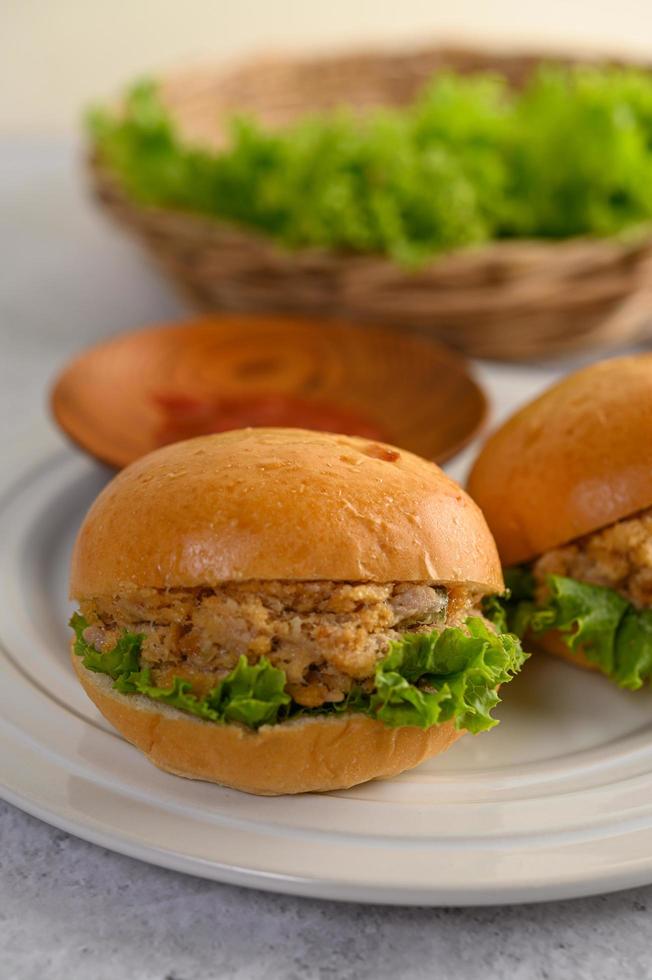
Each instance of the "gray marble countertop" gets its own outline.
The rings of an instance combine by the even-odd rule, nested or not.
[[[432,977],[490,980],[537,978],[603,980],[652,977],[652,887],[608,896],[551,904],[480,909],[420,909],[341,904],[279,896],[209,882],[162,870],[85,843],[0,802],[0,980],[208,980],[212,978],[394,978],[402,980]],[[85,198],[79,176],[78,150],[70,145],[34,141],[18,143],[3,142],[0,149],[0,443],[17,439],[46,411],[47,384],[72,352],[116,331],[180,314],[184,309],[134,246],[99,216]],[[504,385],[540,387],[556,372],[554,367],[531,367],[525,372],[486,366],[479,369]]]

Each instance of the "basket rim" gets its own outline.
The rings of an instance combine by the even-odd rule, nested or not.
[[[499,61],[525,61],[587,65],[608,65],[638,68],[652,72],[652,60],[629,53],[625,49],[608,48],[593,44],[574,46],[561,43],[539,48],[514,41],[475,43],[450,35],[428,43],[385,44],[381,41],[360,45],[355,44],[327,49],[320,46],[300,51],[278,47],[262,47],[243,56],[228,57],[219,62],[207,58],[177,65],[151,73],[155,80],[169,83],[210,76],[211,81],[238,78],[243,72],[267,67],[325,65],[354,60],[370,60],[384,57],[388,60],[405,60],[436,55],[464,58],[478,57]]]

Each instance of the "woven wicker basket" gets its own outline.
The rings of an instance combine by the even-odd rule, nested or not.
[[[141,239],[194,306],[204,310],[256,310],[328,316],[421,329],[472,355],[515,360],[542,358],[581,349],[606,347],[638,340],[652,333],[652,239],[570,239],[560,243],[521,241],[500,242],[443,255],[417,272],[409,272],[382,257],[316,251],[286,252],[258,234],[195,215],[137,206],[124,195],[114,178],[91,151],[90,166],[95,193],[104,205]],[[183,132],[194,141],[218,146],[223,134],[218,124],[236,110],[250,111],[270,125],[281,125],[309,111],[350,103],[362,110],[383,104],[401,104],[410,100],[432,73],[444,67],[464,72],[496,70],[518,87],[542,58],[535,56],[500,55],[456,49],[440,48],[400,54],[372,53],[308,60],[262,59],[227,73],[203,72],[163,79],[163,94]]]

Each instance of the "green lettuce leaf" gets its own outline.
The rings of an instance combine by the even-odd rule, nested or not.
[[[509,632],[508,619],[508,603],[510,596],[509,592],[507,591],[502,595],[495,594],[484,597],[482,601],[482,610],[484,617],[494,624],[498,631],[502,633]]]
[[[137,693],[209,721],[221,721],[220,713],[212,708],[206,699],[200,699],[192,693],[192,686],[189,682],[176,677],[168,688],[161,688],[152,683],[151,671],[148,667],[136,672],[121,675],[115,680],[114,688],[124,694]]]
[[[652,218],[652,79],[649,72],[633,68],[543,65],[516,91],[496,74],[437,73],[409,105],[372,111],[363,118],[343,108],[299,119],[284,127],[272,129],[251,117],[232,118],[227,140],[219,150],[197,146],[183,136],[152,81],[133,84],[118,107],[97,108],[88,115],[88,127],[96,153],[130,198],[144,205],[198,213],[258,231],[287,248],[312,248],[388,255],[400,263],[414,266],[446,250],[503,238],[563,238],[576,235],[635,235],[646,231]]]
[[[497,723],[489,713],[499,700],[496,687],[509,681],[522,665],[525,657],[516,638],[507,634],[496,634],[479,618],[470,618],[466,624],[466,632],[458,628],[448,628],[439,633],[405,635],[400,642],[393,644],[388,655],[376,668],[375,691],[371,698],[371,714],[388,725],[411,725],[424,728],[453,719],[458,730],[463,728],[474,733],[491,728]]]
[[[71,619],[70,625],[75,632],[74,653],[83,658],[84,666],[91,671],[105,673],[115,679],[125,674],[139,670],[142,636],[125,632],[112,650],[102,654],[84,640],[83,632],[89,625],[79,613],[75,613]]]
[[[235,668],[207,697],[208,704],[227,722],[239,722],[254,728],[264,724],[275,724],[281,709],[290,704],[292,698],[284,691],[286,679],[283,671],[272,666],[268,660],[264,657],[254,665],[249,665],[245,656],[241,656]]]
[[[617,634],[615,660],[612,677],[620,686],[632,690],[639,689],[644,683],[652,678],[652,610],[637,610],[629,606],[622,619]]]
[[[546,607],[535,607],[531,614],[530,628],[537,633],[552,629],[560,631],[569,650],[576,652],[580,646],[587,658],[598,665],[602,671],[610,676],[614,673],[616,654],[617,632],[628,605],[627,601],[610,589],[577,581],[566,577],[550,575],[548,579],[549,597]]]
[[[522,639],[529,630],[533,634],[556,630],[571,654],[579,650],[607,676],[624,688],[635,690],[652,678],[652,610],[638,610],[614,590],[561,576],[551,575],[547,578],[548,590],[545,600],[536,601],[534,590],[534,581],[528,569],[511,569],[504,576],[509,589],[503,596],[490,596],[484,604],[485,615],[500,627],[509,630]]]
[[[293,717],[348,712],[364,713],[392,727],[414,726],[426,729],[441,722],[452,720],[457,728],[476,733],[493,727],[497,722],[489,713],[498,702],[497,686],[508,682],[521,667],[525,657],[516,636],[497,634],[480,618],[469,618],[464,629],[453,628],[421,634],[409,633],[391,645],[388,655],[377,665],[373,691],[367,692],[357,685],[341,703],[308,710],[294,704],[285,690],[286,676],[265,658],[250,666],[243,655],[233,670],[204,697],[195,696],[190,683],[176,677],[168,688],[155,686],[150,668],[140,668],[141,634],[124,633],[112,651],[102,654],[85,641],[83,634],[88,625],[82,616],[75,614],[70,622],[76,634],[75,652],[89,669],[108,674],[114,681],[114,688],[124,694],[137,693],[177,708],[204,720],[221,723],[237,722],[254,729]]]
[[[76,612],[70,622],[76,636],[74,650],[88,669],[107,674],[114,679],[114,688],[123,694],[138,693],[209,721],[239,722],[255,729],[262,724],[275,724],[280,709],[290,704],[291,698],[284,690],[286,678],[284,672],[273,667],[265,657],[256,664],[250,667],[242,655],[235,668],[203,699],[192,694],[192,685],[187,681],[175,677],[170,687],[162,688],[154,685],[149,667],[140,670],[140,653],[143,635],[125,632],[111,651],[102,654],[85,641],[83,634],[89,623]]]
[[[506,589],[502,595],[495,594],[484,597],[482,601],[482,609],[484,617],[496,626],[499,632],[511,633],[522,639],[528,630],[534,609],[534,580],[531,572],[525,568],[512,568],[505,570],[504,574]]]

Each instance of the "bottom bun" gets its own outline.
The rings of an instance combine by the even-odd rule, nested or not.
[[[73,653],[73,664],[85,691],[107,720],[131,743],[144,752],[155,765],[175,775],[209,781],[254,794],[274,795],[346,789],[371,779],[394,776],[448,749],[465,732],[456,730],[452,721],[424,730],[414,727],[390,728],[361,714],[298,719],[273,726],[263,726],[256,733],[237,725],[206,722],[140,695],[123,695],[114,690],[110,677],[87,670]]]
[[[528,634],[524,643],[524,649],[531,649],[553,655],[564,659],[577,667],[595,672],[602,673],[599,666],[588,659],[580,647],[575,651],[571,651],[566,645],[560,633],[554,629],[540,634]]]

